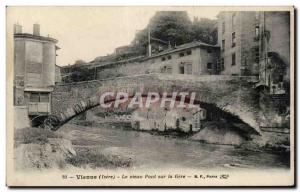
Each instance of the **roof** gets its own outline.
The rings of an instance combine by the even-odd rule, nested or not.
[[[146,56],[138,56],[136,57],[127,59],[118,61],[102,62],[104,63],[99,62],[101,63],[94,63],[92,62],[85,65],[91,67],[93,67],[91,68],[96,67],[102,67],[112,65],[124,64],[132,62],[138,62],[138,61],[143,59]]]
[[[98,63],[97,58],[93,61],[80,66],[84,66],[92,68],[97,67],[103,67],[113,65],[124,64],[132,62],[136,62],[148,60],[152,58],[157,57],[168,54],[181,51],[184,50],[196,47],[203,47],[220,48],[220,46],[214,45],[209,44],[198,41],[193,41],[195,42],[192,42],[180,45],[175,48],[168,49],[161,52],[150,57],[145,56],[143,55],[132,58],[127,59],[118,61],[99,61],[99,63]],[[62,66],[62,68],[66,68],[70,67],[79,66],[74,64],[72,65]]]
[[[18,38],[23,38],[34,39],[44,41],[49,41],[55,43],[59,42],[57,41],[59,40],[49,37],[40,36],[27,33],[17,33],[13,35],[15,36],[13,37]]]
[[[209,44],[198,41],[193,41],[195,42],[192,42],[180,45],[174,48],[168,49],[157,54],[153,55],[152,56],[147,58],[148,59],[161,56],[164,55],[172,53],[177,52],[188,49],[196,47],[205,47],[218,48],[221,46],[213,45]]]
[[[127,48],[131,48],[133,46],[127,45],[123,45],[125,46],[121,46],[114,49],[122,49]]]

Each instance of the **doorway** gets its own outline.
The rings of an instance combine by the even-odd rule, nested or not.
[[[185,65],[180,65],[179,68],[179,74],[184,74],[185,73],[184,66]]]

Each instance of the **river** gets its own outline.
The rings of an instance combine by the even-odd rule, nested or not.
[[[222,145],[206,144],[195,141],[191,141],[183,138],[169,137],[153,134],[146,132],[141,132],[119,128],[113,128],[109,126],[81,126],[69,123],[63,126],[59,131],[72,140],[73,145],[82,147],[95,148],[105,154],[119,155],[133,160],[133,166],[136,168],[166,168],[170,167],[191,168],[240,168],[244,169],[251,168],[259,169],[278,168],[288,168],[289,164],[289,158],[285,158],[287,154],[279,154],[262,151],[250,151],[227,145]]]

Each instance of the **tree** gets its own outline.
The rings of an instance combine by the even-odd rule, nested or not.
[[[192,23],[187,14],[187,12],[179,11],[161,11],[156,13],[154,17],[152,17],[149,23],[148,27],[150,27],[151,33],[154,37],[162,40],[168,42],[169,40],[172,45],[178,44],[177,45],[189,42],[191,39],[190,32],[191,34],[191,25]]]
[[[159,11],[151,18],[149,23],[146,28],[137,33],[133,41],[136,47],[139,49],[140,53],[144,54],[147,52],[148,38],[148,34],[149,28],[151,33],[151,37],[167,42],[170,42],[171,45],[179,45],[188,42],[192,40],[190,35],[191,33],[191,25],[192,23],[187,14],[187,12],[181,11]]]
[[[94,75],[90,73],[92,72],[86,67],[82,66],[77,66],[75,64],[73,68],[72,66],[72,71],[69,78],[70,82],[77,82],[91,80],[93,76]]]
[[[151,33],[151,37],[162,40],[166,42],[170,42],[172,46],[178,45],[190,42],[194,40],[201,41],[205,43],[213,44],[217,44],[217,35],[216,20],[213,20],[205,18],[198,19],[197,16],[192,22],[188,16],[187,12],[183,11],[159,11],[151,18],[149,23],[146,28],[138,32],[135,37],[132,43],[136,48],[140,54],[147,54],[148,38],[148,30],[150,29]],[[153,40],[152,42],[152,46],[155,46]]]
[[[196,17],[193,22],[192,27],[192,33],[191,35],[194,40],[201,41],[205,43],[212,44],[216,44],[217,42],[217,28],[216,26],[217,22],[216,20],[212,20],[207,18],[203,18],[199,19]]]

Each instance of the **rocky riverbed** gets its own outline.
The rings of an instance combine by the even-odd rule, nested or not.
[[[31,170],[54,169],[63,169],[75,167],[82,168],[106,168],[129,167],[131,166],[131,160],[121,158],[115,155],[105,155],[96,149],[74,145],[73,142],[64,135],[60,133],[54,132],[48,130],[36,128],[25,128],[15,131],[15,148],[14,152],[15,168],[18,170]]]
[[[40,130],[36,128],[28,128],[16,131],[15,136],[15,160],[17,169],[49,169],[53,168],[66,169],[74,167],[81,168],[104,169],[127,168],[164,167],[213,168],[223,169],[232,168],[289,168],[289,151],[282,148],[276,148],[276,145],[265,144],[257,138],[256,140],[260,142],[250,142],[241,137],[225,131],[221,132],[214,129],[189,135],[174,132],[140,131],[132,130],[128,125],[120,123],[105,123],[101,124],[87,121],[82,121],[79,123],[71,122],[66,124],[56,132],[44,130]],[[206,138],[215,138],[209,140]]]

